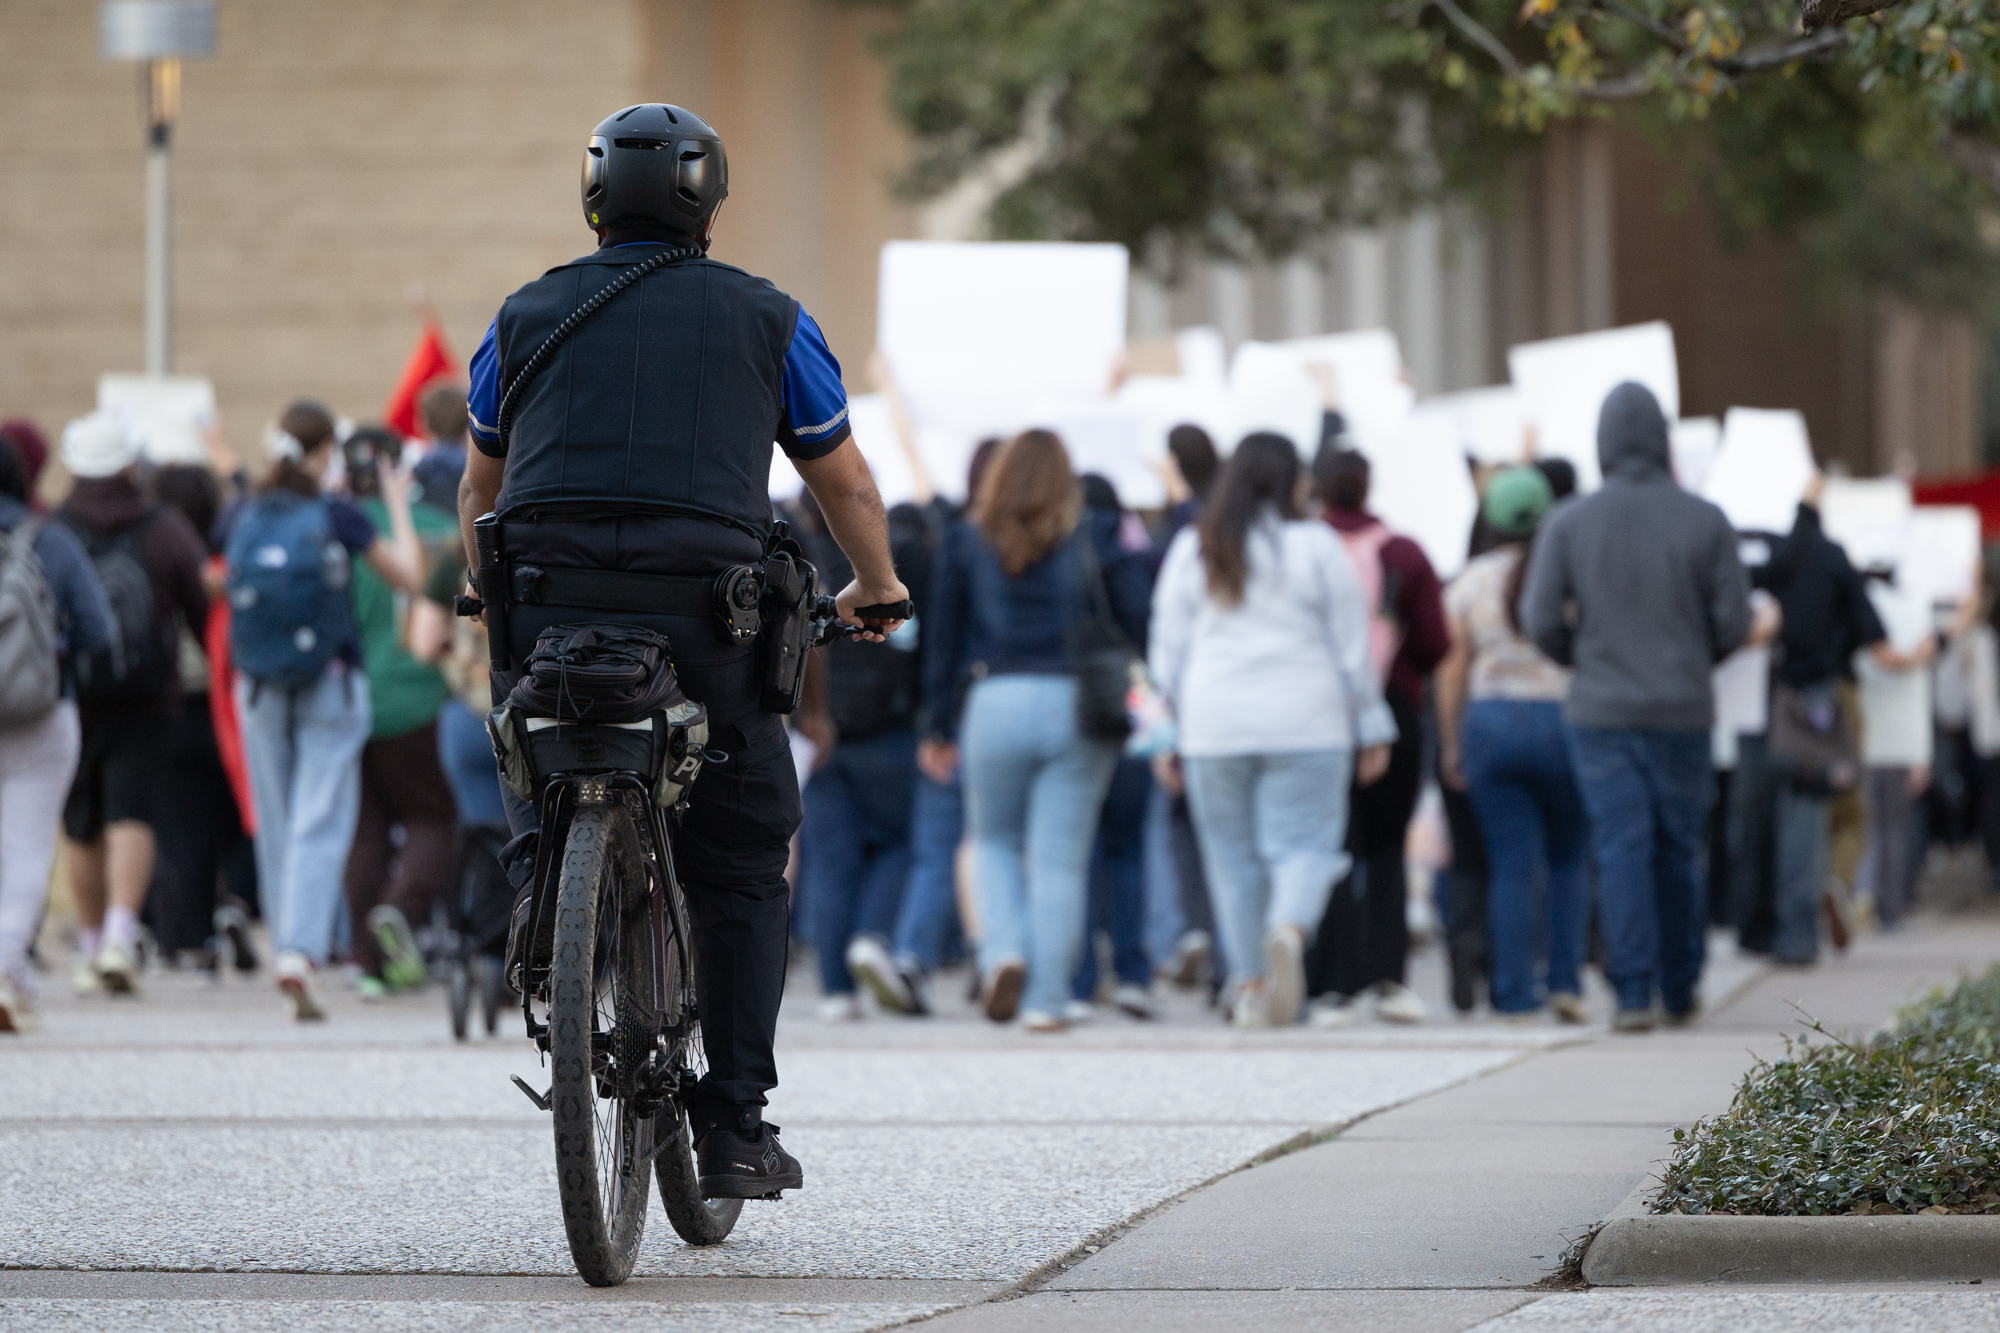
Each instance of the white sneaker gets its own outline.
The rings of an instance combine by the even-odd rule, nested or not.
[[[294,1020],[300,1022],[321,1021],[327,1016],[318,1001],[316,971],[311,961],[301,952],[289,950],[278,954],[273,966],[273,975],[278,988],[289,999]]]
[[[1402,983],[1386,982],[1377,989],[1375,1005],[1376,1016],[1386,1021],[1403,1024],[1417,1024],[1425,1022],[1429,1016],[1429,1009],[1422,999]]]
[[[1091,1002],[1073,999],[1064,1003],[1060,1017],[1064,1023],[1072,1026],[1083,1025],[1092,1022],[1096,1015],[1096,1008]]]
[[[855,935],[847,947],[845,961],[848,970],[885,1011],[906,1015],[914,1010],[915,1004],[908,984],[882,941],[873,935]]]
[[[1260,1029],[1271,1027],[1268,986],[1244,986],[1239,988],[1231,1006],[1230,1020],[1233,1026],[1240,1029]]]
[[[1293,924],[1282,923],[1269,930],[1264,942],[1266,961],[1269,1023],[1274,1026],[1283,1027],[1296,1023],[1305,999],[1304,952],[1305,944],[1303,931]]]
[[[863,1013],[858,995],[850,992],[823,996],[817,1007],[817,1015],[820,1021],[828,1023],[841,1023],[861,1020]]]
[[[1361,1001],[1354,997],[1339,999],[1330,996],[1313,1001],[1310,1007],[1308,1019],[1311,1026],[1322,1029],[1346,1028],[1357,1024],[1363,1017]]]
[[[102,994],[104,989],[101,981],[89,958],[79,958],[72,973],[72,983],[75,993],[80,997],[88,997]]]
[[[91,965],[104,991],[113,995],[134,995],[138,989],[138,965],[132,953],[119,944],[108,942],[102,945]]]
[[[1158,1016],[1150,989],[1135,984],[1125,983],[1116,987],[1112,1001],[1120,1011],[1137,1020],[1150,1020]]]
[[[39,1026],[39,1018],[31,991],[24,985],[19,986],[4,973],[0,973],[0,1033],[27,1033]]]

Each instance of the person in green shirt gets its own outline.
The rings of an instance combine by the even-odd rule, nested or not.
[[[345,874],[345,891],[355,930],[355,953],[363,999],[423,985],[428,974],[411,925],[428,921],[436,896],[447,888],[457,863],[456,808],[438,757],[437,718],[451,691],[439,669],[414,658],[404,644],[409,601],[359,560],[354,561],[353,602],[373,710],[371,737],[363,749],[361,811]],[[387,428],[363,427],[344,443],[348,490],[357,505],[382,528],[388,517],[379,476],[380,468],[398,466],[401,438]],[[458,533],[454,515],[427,502],[411,505],[412,522],[432,564],[441,548],[457,549]],[[404,833],[399,847],[392,835],[398,826]]]

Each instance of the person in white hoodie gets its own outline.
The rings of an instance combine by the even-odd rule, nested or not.
[[[1181,531],[1168,550],[1155,591],[1149,667],[1177,718],[1177,755],[1160,762],[1160,779],[1172,790],[1184,779],[1196,823],[1233,995],[1232,1016],[1239,1026],[1287,1025],[1297,1020],[1304,997],[1303,955],[1333,887],[1348,868],[1345,840],[1350,772],[1364,785],[1381,777],[1398,731],[1368,657],[1369,616],[1362,589],[1337,534],[1302,514],[1307,480],[1293,444],[1280,435],[1259,432],[1244,439],[1229,460],[1198,526]]]

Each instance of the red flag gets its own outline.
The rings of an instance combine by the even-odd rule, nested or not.
[[[384,410],[384,421],[407,437],[419,435],[416,415],[418,397],[431,383],[455,372],[456,364],[444,341],[441,328],[434,322],[429,322],[411,353]]]

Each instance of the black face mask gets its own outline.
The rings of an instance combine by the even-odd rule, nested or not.
[[[607,230],[599,248],[638,243],[650,243],[697,248],[705,254],[707,247],[706,242],[686,232],[652,224],[624,224]]]

